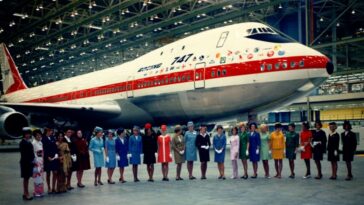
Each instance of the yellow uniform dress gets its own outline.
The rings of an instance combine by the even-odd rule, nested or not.
[[[271,133],[271,138],[272,154],[272,158],[275,159],[283,159],[284,157],[285,142],[283,132],[279,131],[275,131]]]

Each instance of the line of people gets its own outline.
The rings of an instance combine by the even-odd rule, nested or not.
[[[82,179],[84,170],[90,169],[90,161],[89,150],[93,155],[95,171],[94,186],[104,185],[101,179],[102,167],[107,167],[108,184],[115,184],[112,178],[115,168],[119,167],[120,177],[118,182],[125,183],[124,172],[126,167],[132,166],[134,182],[139,182],[138,173],[138,167],[141,163],[142,159],[147,168],[149,182],[153,182],[154,166],[156,162],[161,163],[161,169],[164,181],[169,181],[168,175],[169,165],[173,160],[176,164],[176,181],[183,180],[181,176],[182,164],[187,161],[188,178],[192,180],[196,179],[193,174],[193,166],[198,152],[201,165],[201,180],[205,180],[208,162],[210,161],[210,150],[212,146],[214,153],[214,161],[217,165],[219,175],[217,179],[226,180],[224,166],[227,140],[223,127],[218,125],[216,134],[211,141],[205,125],[200,126],[199,133],[195,130],[193,122],[187,122],[188,129],[184,134],[180,125],[175,127],[173,138],[167,132],[167,125],[162,125],[158,134],[152,129],[152,125],[148,123],[144,126],[144,134],[142,135],[138,126],[134,126],[132,133],[128,138],[125,129],[109,130],[104,140],[104,130],[100,127],[95,127],[90,143],[83,137],[81,129],[77,131],[75,138],[73,130],[69,129],[65,133],[59,132],[53,138],[53,129],[44,128],[44,135],[39,129],[32,131],[28,128],[23,128],[23,139],[20,143],[21,158],[20,162],[24,188],[23,200],[32,200],[28,190],[29,178],[33,176],[34,186],[33,196],[44,196],[43,172],[46,172],[46,180],[49,194],[65,192],[74,189],[71,185],[72,172],[77,171],[77,186],[83,189]],[[303,178],[311,178],[310,159],[314,160],[318,171],[316,179],[322,179],[321,163],[324,154],[328,152],[328,159],[332,166],[332,180],[337,179],[337,163],[340,159],[339,152],[340,136],[336,131],[337,127],[335,122],[330,123],[330,133],[327,138],[322,128],[322,123],[318,120],[315,124],[315,130],[311,130],[307,122],[302,123],[302,130],[300,134],[296,132],[294,123],[289,124],[287,132],[283,133],[281,124],[277,123],[273,132],[269,133],[267,125],[263,124],[259,128],[255,122],[245,126],[244,122],[231,129],[230,146],[230,155],[233,171],[231,178],[238,179],[238,160],[242,161],[244,175],[239,178],[248,179],[248,159],[252,162],[253,172],[252,179],[257,178],[258,162],[262,161],[265,177],[270,179],[269,165],[268,160],[273,159],[276,172],[275,178],[281,178],[283,166],[282,159],[287,158],[289,162],[290,172],[290,178],[295,178],[295,164],[296,154],[300,153],[306,165],[306,173]],[[346,163],[348,172],[345,180],[352,180],[351,164],[356,150],[357,140],[349,122],[345,121],[343,127],[345,131],[341,135],[343,159]],[[30,141],[33,133],[34,139]]]

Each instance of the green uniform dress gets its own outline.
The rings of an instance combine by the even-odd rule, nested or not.
[[[286,138],[286,158],[292,160],[296,159],[296,152],[295,154],[296,149],[299,145],[299,135],[295,132],[286,132],[285,136]]]
[[[263,160],[267,160],[271,159],[271,157],[269,153],[269,149],[270,149],[269,147],[270,135],[267,131],[266,133],[260,133],[261,138],[260,155],[260,159]]]
[[[239,141],[240,139],[239,146],[240,144],[239,151],[239,158],[243,160],[246,160],[250,158],[246,155],[247,148],[247,145],[249,141],[248,138],[249,140],[248,133],[246,132],[244,132],[239,134]]]

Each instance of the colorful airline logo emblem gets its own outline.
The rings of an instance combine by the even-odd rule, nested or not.
[[[228,56],[232,55],[233,52],[229,50],[228,50],[227,54]]]
[[[220,53],[216,53],[215,57],[218,58],[220,58],[221,54],[220,56]]]
[[[254,49],[254,53],[255,53],[259,52],[259,48],[257,47],[255,48]]]
[[[226,57],[221,57],[220,60],[221,65],[222,64],[226,63]]]
[[[247,55],[248,60],[249,59],[252,59],[253,57],[253,53],[252,55],[251,53]]]
[[[285,55],[285,51],[284,50],[280,50],[279,52],[278,50],[278,55],[281,56]]]
[[[272,50],[270,51],[268,51],[267,54],[268,57],[272,57],[274,55],[274,51]]]

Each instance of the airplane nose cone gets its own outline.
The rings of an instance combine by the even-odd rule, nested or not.
[[[331,75],[334,71],[334,67],[333,63],[329,61],[329,62],[326,63],[326,70],[329,75]]]

